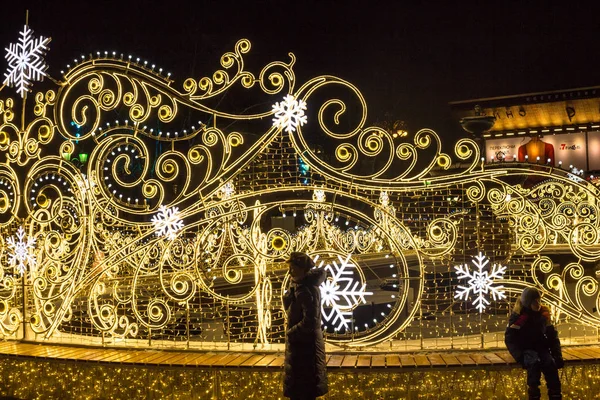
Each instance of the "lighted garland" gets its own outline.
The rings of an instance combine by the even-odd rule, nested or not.
[[[499,279],[509,293],[534,285],[548,293],[547,300],[563,314],[587,325],[599,326],[600,317],[583,298],[599,299],[597,279],[586,274],[582,263],[600,260],[598,189],[561,171],[546,168],[528,169],[505,164],[488,168],[481,160],[476,142],[464,138],[456,144],[453,157],[465,163],[455,167],[435,131],[420,129],[408,143],[380,128],[367,126],[367,103],[358,89],[347,81],[328,75],[314,78],[296,88],[293,54],[288,63],[275,61],[255,73],[245,69],[244,56],[250,52],[250,42],[244,39],[220,59],[222,69],[200,79],[188,78],[180,85],[151,64],[136,62],[129,56],[105,53],[79,59],[52,88],[21,101],[20,111],[12,98],[0,99],[0,150],[6,158],[0,167],[0,326],[5,337],[17,337],[25,319],[27,328],[47,339],[67,334],[77,319],[89,337],[106,340],[151,338],[184,324],[188,343],[195,325],[198,341],[252,341],[266,345],[282,339],[284,327],[280,298],[287,285],[284,260],[293,250],[351,262],[367,294],[380,289],[386,299],[376,318],[356,324],[359,302],[344,307],[344,329],[326,330],[328,343],[343,346],[374,345],[406,333],[423,310],[423,293],[437,282],[426,277],[432,263],[449,263],[462,246],[464,256],[470,251],[464,226],[470,210],[488,209],[497,218],[504,219],[511,232],[511,245],[503,260],[510,270],[511,257],[542,254],[530,266],[526,279]],[[220,109],[210,101],[228,91],[253,89],[266,99],[263,109],[244,114]],[[430,196],[439,210],[443,191],[460,193],[461,207],[445,205],[447,212],[421,208],[419,196]],[[560,273],[552,271],[552,261],[542,253],[564,248],[578,259]],[[315,103],[329,88],[345,91],[360,112],[350,115],[348,105],[336,94],[319,104]],[[300,157],[317,180],[299,179],[292,170]],[[330,159],[316,150],[315,131],[334,149]],[[300,225],[290,229],[270,226],[272,218],[291,218]],[[23,226],[28,253],[8,240]],[[373,170],[364,172],[359,161],[373,159]],[[242,322],[242,333],[231,332],[237,318]],[[552,273],[544,282],[538,277],[539,272]],[[18,120],[31,111],[32,120]]]

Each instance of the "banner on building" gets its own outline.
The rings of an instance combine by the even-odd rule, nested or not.
[[[590,132],[590,137],[594,133],[595,146],[591,141],[589,147],[599,154],[594,155],[589,154],[590,163],[594,156],[597,167],[587,165],[588,156],[585,152],[589,151],[586,145],[586,133],[581,132],[577,133],[545,136],[532,142],[532,138],[528,136],[508,137],[486,140],[486,160],[491,161],[498,161],[503,160],[507,162],[520,161],[538,162],[537,157],[540,157],[539,163],[546,164],[549,157],[557,167],[562,160],[563,169],[572,165],[580,169],[589,170],[600,169],[600,132]]]

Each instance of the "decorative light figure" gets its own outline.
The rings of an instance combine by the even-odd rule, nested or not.
[[[343,327],[348,329],[348,325],[352,320],[352,310],[362,303],[366,303],[365,296],[374,294],[366,291],[366,283],[353,279],[354,272],[351,270],[358,268],[351,260],[350,253],[345,259],[338,255],[338,260],[327,263],[324,268],[330,275],[320,286],[321,297],[322,317],[325,323],[329,323],[338,330]],[[325,307],[330,308],[329,313],[324,309]],[[320,267],[324,264],[322,261]]]
[[[4,85],[17,88],[17,92],[24,98],[32,85],[32,81],[42,81],[48,66],[43,58],[48,48],[47,46],[52,38],[45,38],[41,36],[38,38],[33,38],[33,31],[26,25],[24,25],[23,31],[19,32],[21,36],[18,43],[11,43],[7,49],[5,58],[8,62],[8,71],[5,75]]]
[[[385,207],[389,205],[389,196],[387,191],[382,191],[380,194],[379,201],[382,205],[383,206]]]
[[[320,202],[320,203],[325,202],[326,198],[324,190],[320,189],[315,189],[313,195],[313,201]]]
[[[168,208],[163,205],[159,206],[159,212],[151,219],[158,236],[165,236],[172,241],[176,238],[177,234],[184,226],[183,220],[181,222],[180,214],[177,207]]]
[[[25,272],[28,265],[31,269],[35,268],[36,262],[36,258],[32,251],[35,245],[36,239],[31,237],[26,238],[25,229],[21,226],[14,237],[9,237],[7,241],[9,248],[9,264],[13,267],[17,267],[18,271],[22,276]]]
[[[293,95],[287,94],[282,102],[276,102],[272,107],[274,112],[273,125],[274,126],[279,129],[283,129],[289,133],[295,132],[298,126],[304,125],[307,121],[307,117],[304,113],[307,107],[306,101],[301,100],[297,101]]]
[[[219,190],[221,196],[220,197],[224,200],[226,200],[232,197],[235,193],[235,187],[231,181],[229,181],[224,184]]]
[[[481,313],[485,310],[486,306],[490,304],[485,295],[490,292],[494,301],[505,298],[504,289],[503,285],[495,285],[494,279],[502,279],[507,267],[495,264],[492,267],[491,273],[482,269],[490,262],[480,251],[478,255],[472,259],[472,263],[478,270],[470,271],[467,264],[453,267],[456,270],[458,279],[468,279],[467,286],[459,286],[454,298],[458,298],[466,301],[471,293],[478,296],[472,303]]]

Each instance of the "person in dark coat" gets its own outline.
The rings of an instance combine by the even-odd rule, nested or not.
[[[561,386],[558,370],[564,366],[560,342],[557,331],[551,323],[549,309],[541,304],[541,294],[536,288],[525,288],[517,302],[509,319],[509,325],[505,333],[505,343],[512,357],[527,370],[527,382],[529,399],[541,399],[541,393],[539,387],[542,372],[545,378],[548,391],[549,399],[556,400],[562,399]]]
[[[305,400],[314,399],[327,393],[328,389],[325,347],[321,325],[321,296],[319,286],[324,282],[326,274],[324,269],[314,269],[314,263],[306,253],[293,252],[288,261],[290,274],[292,281],[290,289],[284,296],[284,308],[287,315],[287,324],[284,375],[284,396],[289,397],[293,400]]]

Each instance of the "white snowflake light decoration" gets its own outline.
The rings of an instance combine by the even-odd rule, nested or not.
[[[366,284],[353,279],[354,273],[352,270],[358,268],[351,260],[351,254],[344,259],[338,255],[338,262],[334,261],[326,265],[325,269],[331,275],[320,285],[322,314],[323,318],[326,323],[331,323],[337,331],[343,328],[348,329],[348,325],[352,320],[352,310],[362,303],[366,303],[365,296],[374,294],[366,291]],[[330,312],[326,313],[325,307],[331,308]],[[321,267],[325,262],[321,262]]]
[[[321,203],[326,201],[326,196],[324,190],[319,189],[315,189],[312,197],[313,199],[313,201]]]
[[[479,270],[470,271],[467,264],[454,267],[457,272],[458,279],[468,279],[467,286],[459,286],[454,298],[459,298],[467,301],[469,294],[478,295],[472,304],[482,313],[490,302],[485,296],[490,292],[494,301],[505,298],[504,289],[503,285],[494,285],[494,279],[502,279],[506,269],[504,266],[493,264],[491,272],[482,270],[490,261],[479,251],[479,255],[472,260],[473,265]]]
[[[16,235],[7,239],[7,241],[9,248],[9,264],[13,267],[17,267],[18,271],[22,276],[25,272],[28,265],[31,269],[35,268],[36,262],[36,258],[33,252],[34,246],[36,241],[35,238],[27,237],[25,241],[25,229],[21,226],[18,230]]]
[[[33,37],[33,31],[26,25],[25,25],[18,43],[11,43],[6,50],[6,58],[8,62],[9,69],[5,76],[4,84],[17,88],[17,92],[24,98],[30,87],[33,81],[42,81],[48,67],[43,58],[48,48],[47,46],[51,39],[45,38],[41,36],[37,39]]]
[[[389,196],[387,191],[382,191],[380,194],[379,201],[382,205],[383,206],[385,207],[389,205]]]
[[[295,131],[298,126],[304,125],[307,121],[307,117],[304,113],[307,107],[306,101],[300,100],[296,100],[294,96],[287,94],[282,102],[276,102],[273,106],[273,111],[275,112],[273,120],[273,124],[276,128],[285,129],[286,132],[291,133]]]
[[[165,236],[172,241],[176,238],[177,234],[184,226],[184,224],[180,217],[180,215],[177,207],[167,208],[161,204],[158,214],[152,217],[152,222],[155,228],[157,236]]]
[[[219,191],[220,191],[220,197],[224,200],[226,200],[232,197],[235,193],[235,187],[231,181],[229,181],[222,186]]]

